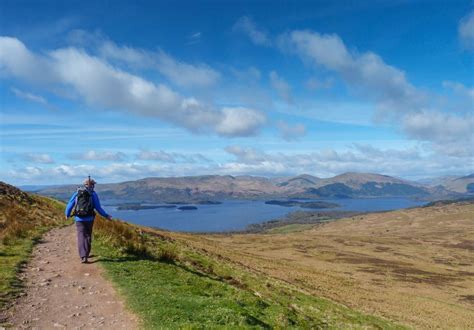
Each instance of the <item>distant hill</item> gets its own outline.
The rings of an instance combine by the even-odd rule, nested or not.
[[[450,191],[458,193],[474,193],[474,174],[470,174],[465,176],[445,176],[434,178],[424,180],[423,183],[427,184],[431,186],[441,186]]]
[[[426,198],[432,196],[447,197],[451,193],[443,187],[430,187],[418,183],[380,174],[349,172],[330,178],[320,178],[305,174],[293,177],[281,178],[269,178],[253,176],[227,176],[213,175],[163,178],[155,177],[119,183],[98,185],[97,189],[103,200],[112,200],[136,202],[188,202],[204,200],[245,199],[286,198],[334,198],[381,197],[411,197]],[[76,189],[78,185],[65,185],[56,187],[50,187],[37,191],[41,194],[67,200]]]

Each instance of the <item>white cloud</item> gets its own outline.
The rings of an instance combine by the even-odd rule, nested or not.
[[[197,66],[178,61],[163,51],[159,51],[157,57],[157,69],[171,81],[178,85],[188,87],[208,87],[216,84],[220,78],[220,73],[206,65],[202,64],[196,65]]]
[[[291,89],[289,85],[286,80],[279,76],[276,71],[271,71],[269,74],[270,83],[273,89],[275,89],[280,97],[286,102],[289,104],[293,103],[291,92]]]
[[[426,152],[420,147],[380,149],[366,144],[355,144],[342,150],[329,149],[303,153],[299,152],[267,152],[251,147],[232,145],[224,149],[233,159],[223,162],[188,162],[180,159],[176,162],[166,161],[150,163],[133,162],[129,163],[120,163],[114,162],[101,165],[95,164],[80,164],[76,165],[64,164],[49,167],[29,166],[0,173],[7,180],[16,184],[47,184],[81,182],[89,173],[101,183],[135,180],[146,177],[159,176],[172,176],[216,174],[241,175],[263,175],[267,176],[284,175],[293,175],[305,173],[323,177],[329,177],[346,172],[367,172],[378,173],[414,179],[429,176],[435,176],[456,173],[472,173],[472,163],[466,162],[466,158],[455,156],[439,156],[431,152]],[[158,158],[165,155],[158,152],[151,152],[147,154],[143,153],[143,158]],[[173,153],[169,153],[168,161],[178,157]],[[184,154],[184,156],[199,157],[194,154]]]
[[[210,162],[209,159],[200,154],[187,154],[172,152],[166,152],[161,150],[157,151],[141,150],[136,156],[137,160],[158,161],[168,163],[175,163],[180,162],[189,163]]]
[[[189,45],[191,45],[196,44],[200,42],[202,37],[202,33],[200,32],[195,32],[188,35],[186,44]]]
[[[201,64],[194,65],[177,60],[162,50],[155,52],[151,52],[139,49],[123,46],[119,46],[110,41],[104,41],[100,47],[100,54],[106,58],[123,61],[136,67],[145,68],[152,68],[157,70],[173,83],[179,86],[188,87],[208,87],[216,84],[219,80],[221,76],[219,72],[205,64]]]
[[[48,103],[46,99],[44,97],[27,92],[20,90],[16,88],[11,88],[11,91],[18,97],[26,100],[44,105],[47,105]]]
[[[213,133],[229,137],[254,135],[265,121],[265,116],[261,112],[251,109],[237,107],[217,109],[213,105],[204,104],[193,98],[185,98],[164,84],[157,84],[114,67],[104,60],[90,55],[83,50],[70,47],[52,51],[43,56],[32,53],[16,38],[0,37],[0,70],[6,71],[14,77],[28,81],[37,81],[35,75],[40,73],[47,77],[47,83],[70,87],[87,103],[100,109],[104,108],[109,110],[130,112],[144,116],[156,117],[194,132]]]
[[[54,163],[54,159],[48,154],[44,153],[26,153],[22,155],[22,159],[29,162],[44,164],[50,164]]]
[[[459,37],[464,46],[468,49],[474,50],[474,11],[471,11],[471,12],[460,20],[458,28]]]
[[[240,107],[234,108],[226,107],[222,109],[224,117],[218,124],[216,128],[217,133],[224,136],[249,136],[257,134],[258,130],[266,121],[266,119],[264,115],[251,109]]]
[[[231,72],[235,75],[235,77],[241,80],[248,82],[256,82],[261,79],[261,72],[256,67],[252,66],[249,67],[244,69],[241,69],[231,68]]]
[[[405,73],[398,69],[385,63],[378,55],[370,52],[360,54],[349,52],[342,40],[336,35],[324,35],[309,31],[293,31],[280,37],[282,47],[297,54],[304,60],[316,65],[322,66],[339,74],[353,90],[379,103],[379,108],[385,112],[389,111],[393,114],[409,111],[414,107],[420,107],[425,96],[406,80]]]
[[[39,56],[36,56],[28,50],[22,42],[15,38],[7,37],[0,37],[0,74],[9,74],[32,83],[50,83],[55,80],[54,70],[51,66],[51,62],[44,58]]]
[[[474,88],[470,87],[466,87],[465,85],[458,82],[450,81],[443,81],[443,87],[448,88],[454,91],[458,97],[461,97],[467,99],[472,109],[474,106]]]
[[[15,184],[59,184],[80,182],[90,174],[99,184],[111,182],[120,182],[140,179],[146,177],[169,176],[178,176],[189,175],[193,170],[196,171],[195,166],[191,167],[185,164],[152,164],[130,163],[110,163],[106,165],[86,165],[82,164],[76,165],[65,164],[49,167],[37,167],[31,166],[23,168],[11,170],[6,174],[9,182],[15,182]],[[203,173],[207,170],[203,166],[199,171]]]
[[[297,140],[306,135],[306,129],[305,125],[301,124],[297,124],[291,125],[283,121],[279,121],[277,124],[280,134],[282,138],[288,141],[292,141]]]
[[[472,171],[472,167],[464,158],[440,156],[422,152],[419,148],[399,149],[381,149],[368,145],[356,144],[345,150],[336,150],[330,149],[317,151],[309,153],[269,153],[258,149],[235,146],[230,146],[225,149],[228,153],[234,156],[235,160],[221,165],[220,172],[230,174],[279,175],[292,175],[306,173],[322,177],[328,177],[346,172],[368,172],[414,178],[429,175],[435,176],[450,173],[468,173]]]
[[[417,112],[405,115],[403,121],[403,129],[408,135],[419,140],[432,141],[438,151],[442,152],[449,155],[455,155],[472,157],[474,154],[474,118],[472,115],[460,116],[454,116],[445,113],[430,111],[424,112]]]
[[[233,30],[245,33],[251,40],[251,41],[257,45],[264,46],[271,46],[271,41],[266,32],[265,32],[257,27],[253,20],[246,16],[241,16],[233,26]]]
[[[459,145],[472,142],[472,116],[464,116],[457,113],[441,111],[438,106],[433,105],[433,97],[430,98],[428,94],[412,85],[407,79],[405,73],[399,69],[385,63],[381,57],[372,52],[360,53],[349,51],[343,41],[335,34],[327,35],[305,30],[306,31],[292,31],[279,37],[279,45],[283,50],[295,53],[304,61],[313,65],[321,66],[326,69],[337,73],[353,91],[365,98],[375,102],[377,112],[375,118],[384,122],[394,123],[412,138],[432,143],[436,150],[448,150],[443,144],[447,142],[451,145],[455,142]],[[446,122],[443,128],[442,121]]]
[[[126,159],[126,155],[122,152],[102,151],[89,150],[81,154],[74,154],[70,155],[71,160],[72,159],[92,161],[123,161]]]

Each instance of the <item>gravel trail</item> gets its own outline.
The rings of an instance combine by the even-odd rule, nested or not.
[[[5,314],[7,321],[13,328],[43,329],[62,328],[74,329],[109,328],[135,329],[139,328],[137,318],[126,309],[123,302],[111,284],[101,276],[102,270],[95,262],[97,258],[92,257],[88,264],[81,264],[76,247],[76,234],[74,225],[58,229],[54,229],[44,235],[42,242],[35,246],[32,258],[21,275],[24,279],[26,287],[24,293]]]

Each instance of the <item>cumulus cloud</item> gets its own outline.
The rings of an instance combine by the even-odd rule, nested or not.
[[[428,152],[421,146],[414,146],[407,148],[380,148],[365,144],[354,144],[342,150],[327,149],[310,152],[268,152],[252,147],[233,145],[227,146],[225,150],[232,159],[222,162],[201,162],[193,163],[182,159],[180,154],[168,153],[157,151],[144,151],[138,154],[144,163],[137,162],[123,163],[113,162],[105,164],[64,164],[49,166],[28,166],[8,171],[4,175],[15,182],[26,183],[51,183],[51,177],[58,183],[69,183],[81,180],[90,173],[101,182],[112,182],[133,180],[145,177],[164,176],[202,175],[210,174],[284,176],[306,173],[322,177],[328,177],[347,172],[372,172],[414,179],[429,176],[435,176],[456,173],[472,173],[472,163],[466,162],[455,155],[447,156],[440,156],[432,152]],[[198,154],[181,154],[184,156],[196,159]],[[150,162],[146,160],[158,160],[159,162]]]
[[[276,71],[271,71],[269,74],[270,83],[273,89],[275,89],[280,97],[286,102],[290,104],[293,103],[291,92],[291,89],[289,85],[285,79],[278,75]]]
[[[43,56],[35,54],[27,49],[18,39],[7,37],[0,37],[0,69],[17,78],[29,81],[38,81],[37,74],[43,74],[46,80],[41,82],[69,87],[87,103],[100,109],[118,110],[157,118],[187,129],[193,132],[212,133],[229,137],[255,135],[265,120],[265,116],[257,110],[239,107],[227,107],[220,109],[212,105],[205,104],[194,98],[184,97],[164,84],[157,84],[115,67],[101,58],[90,55],[83,50],[71,47],[54,50]]]
[[[51,167],[28,167],[16,170],[11,170],[8,174],[18,181],[28,183],[32,182],[45,183],[51,183],[52,178],[58,182],[65,182],[70,183],[75,181],[80,182],[89,174],[93,176],[100,183],[106,183],[100,180],[121,181],[142,178],[145,176],[157,176],[161,174],[162,167],[158,165],[147,165],[132,163],[113,163],[106,166],[86,165],[82,164],[76,165],[63,164]]]
[[[90,150],[80,154],[74,154],[70,155],[71,159],[91,161],[123,161],[126,159],[126,155],[122,152],[102,151],[101,151]]]
[[[471,11],[471,12],[460,20],[458,28],[459,37],[462,43],[467,49],[474,50],[474,11]]]
[[[258,28],[253,20],[247,16],[241,16],[233,26],[233,30],[236,31],[241,32],[245,34],[249,37],[251,41],[257,45],[264,46],[271,46],[272,43],[266,32]]]
[[[465,85],[458,82],[452,81],[443,81],[443,87],[450,89],[459,97],[466,99],[471,107],[471,111],[473,107],[474,109],[474,88],[465,86]]]
[[[103,183],[127,181],[141,179],[145,177],[183,176],[192,173],[214,173],[205,167],[196,168],[196,165],[180,164],[145,164],[133,162],[131,163],[110,163],[106,165],[95,165],[77,164],[79,165],[64,164],[48,167],[28,166],[28,167],[11,170],[7,173],[8,177],[20,184],[30,184],[34,182],[38,184],[67,183],[80,182],[90,174],[99,184]]]
[[[16,88],[11,88],[11,91],[18,97],[26,100],[44,105],[47,105],[48,103],[46,99],[44,97],[27,92],[20,90]]]
[[[349,51],[343,41],[336,34],[320,34],[316,32],[304,30],[306,31],[292,31],[279,37],[279,45],[283,50],[295,53],[304,61],[313,65],[320,66],[338,74],[352,90],[367,99],[375,102],[377,111],[376,118],[398,125],[403,132],[407,133],[409,137],[426,141],[436,145],[438,150],[449,150],[441,144],[448,142],[453,145],[455,139],[458,144],[471,143],[472,139],[472,116],[464,116],[457,113],[450,113],[443,111],[432,104],[429,95],[411,84],[403,71],[384,62],[380,56],[372,52],[358,53],[354,51]],[[447,125],[442,125],[443,120]],[[460,88],[456,84],[454,88]]]
[[[155,52],[151,52],[141,49],[124,46],[119,46],[112,42],[107,40],[101,44],[100,49],[101,55],[107,58],[123,61],[136,67],[149,68],[156,69],[173,83],[179,86],[188,87],[208,87],[216,84],[222,75],[219,72],[205,64],[200,63],[196,65],[183,62],[176,59],[162,50]]]
[[[340,38],[336,35],[327,35],[309,31],[293,31],[280,37],[282,47],[294,52],[304,60],[338,73],[354,91],[377,102],[381,111],[390,112],[394,115],[417,108],[422,107],[425,95],[408,82],[404,72],[385,63],[380,56],[371,52],[359,54],[350,52]]]
[[[157,151],[141,150],[136,156],[137,160],[158,161],[168,163],[175,163],[182,162],[187,163],[210,162],[210,160],[204,156],[200,154],[185,154],[173,152],[166,152],[161,150]]]
[[[297,124],[291,125],[283,121],[279,121],[277,124],[280,134],[283,139],[287,141],[292,141],[297,140],[306,135],[306,129],[305,125],[301,124]]]
[[[217,133],[221,135],[230,137],[235,136],[249,136],[254,135],[258,132],[258,128],[262,126],[266,121],[266,119],[264,115],[251,109],[240,107],[235,108],[227,107],[222,108],[223,116],[222,120],[217,124],[216,129]]]
[[[405,132],[410,136],[417,139],[434,142],[437,150],[446,154],[451,155],[470,157],[474,156],[474,118],[472,115],[456,116],[440,112],[427,111],[425,112],[417,112],[405,115],[403,121],[403,127]]]
[[[382,149],[367,145],[355,144],[344,150],[336,150],[330,149],[317,151],[309,153],[270,153],[254,148],[235,146],[228,146],[225,150],[236,159],[221,165],[220,173],[239,174],[270,175],[291,175],[307,173],[323,177],[327,177],[346,172],[369,172],[415,178],[426,176],[428,172],[432,175],[440,175],[453,172],[462,173],[467,173],[472,170],[472,166],[456,157],[440,157],[434,154],[427,154],[418,148],[414,147],[406,149]]]
[[[156,64],[159,71],[171,81],[178,85],[187,87],[191,86],[202,87],[206,87],[214,85],[220,79],[220,73],[206,65],[202,64],[197,65],[197,66],[178,61],[163,51],[157,53],[157,62]]]
[[[26,153],[22,155],[22,159],[28,162],[38,163],[43,164],[50,164],[54,163],[54,159],[48,154],[42,153]]]

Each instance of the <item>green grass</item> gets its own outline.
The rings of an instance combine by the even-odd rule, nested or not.
[[[381,318],[363,314],[325,299],[322,299],[300,291],[290,285],[248,270],[195,248],[187,242],[152,235],[152,232],[141,232],[141,243],[148,249],[121,249],[109,234],[114,230],[103,231],[107,225],[102,223],[94,241],[94,254],[99,255],[100,264],[106,269],[105,274],[115,285],[126,301],[128,306],[142,320],[144,328],[210,328],[223,326],[233,328],[251,327],[262,328],[381,328],[388,329],[401,327]],[[110,226],[126,226],[133,232],[134,226],[124,224],[110,223]],[[137,239],[134,234],[128,233],[132,241]],[[168,251],[168,258],[162,258],[164,251]],[[136,229],[134,233],[139,233],[141,229]]]

